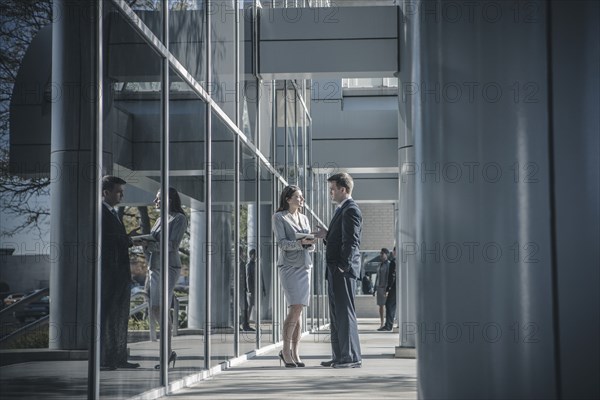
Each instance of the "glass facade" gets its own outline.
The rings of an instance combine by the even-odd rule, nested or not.
[[[26,293],[29,305],[41,299],[48,304],[45,322],[33,317],[19,321],[2,313],[2,338],[15,349],[15,360],[2,378],[3,396],[20,399],[45,391],[59,398],[126,398],[143,393],[168,393],[183,377],[198,377],[208,369],[281,340],[281,329],[287,308],[279,283],[271,221],[280,192],[287,183],[301,185],[307,198],[307,213],[313,225],[323,220],[325,188],[311,171],[309,141],[311,125],[306,81],[265,81],[256,75],[256,8],[263,5],[256,1],[156,1],[132,2],[115,1],[81,3],[55,0],[54,7],[74,19],[62,27],[70,38],[82,35],[95,45],[78,53],[73,40],[54,41],[52,59],[69,58],[74,64],[87,62],[91,75],[83,78],[67,69],[68,80],[102,88],[85,102],[82,92],[74,92],[68,101],[80,105],[74,122],[64,122],[64,130],[54,130],[45,157],[57,151],[66,153],[64,160],[52,155],[52,167],[40,173],[47,195],[39,197],[52,217],[36,242],[22,231],[23,246],[15,246],[11,257],[21,257],[39,246],[39,261],[27,259],[32,268],[46,271],[29,278]],[[117,285],[104,274],[106,235],[100,178],[109,174],[125,179],[123,199],[114,206],[124,231],[138,237],[127,247],[130,269],[119,293],[127,297],[128,321],[122,339],[126,353],[116,365],[107,365],[107,356],[117,352],[105,339],[107,300],[116,296]],[[302,326],[306,331],[324,325],[322,251],[315,254],[314,295]],[[72,260],[52,257],[50,243],[78,249]],[[16,349],[36,349],[60,354],[59,360],[43,361]],[[79,161],[69,182],[57,177],[56,166],[72,166],[70,157]],[[83,264],[80,253],[99,242],[101,257],[88,257]],[[14,219],[26,221],[32,208],[21,208]],[[17,169],[14,181],[36,182]],[[97,167],[80,174],[82,160]],[[68,206],[79,210],[73,217],[59,210]],[[182,213],[183,227],[178,231],[174,216]],[[57,109],[68,103],[58,99],[53,106]],[[27,368],[25,362],[39,363],[39,368]],[[10,116],[18,124],[23,115]],[[29,333],[10,336],[18,329]]]

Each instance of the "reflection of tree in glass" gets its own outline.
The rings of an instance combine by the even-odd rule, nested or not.
[[[11,236],[21,232],[28,232],[33,229],[37,230],[40,237],[42,237],[42,226],[48,225],[49,206],[47,201],[38,201],[40,196],[48,197],[50,181],[48,177],[36,177],[29,179],[11,175],[8,170],[9,160],[9,107],[16,78],[23,59],[30,44],[39,30],[51,22],[52,8],[52,0],[3,0],[0,5],[0,63],[0,194],[0,204],[3,214],[13,216],[16,223],[8,228],[3,227],[0,234],[6,236]]]

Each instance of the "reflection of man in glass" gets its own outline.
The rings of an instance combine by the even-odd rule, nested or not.
[[[256,261],[256,249],[251,249],[249,252],[249,260],[246,266],[247,292],[247,302],[248,304],[247,321],[251,318],[252,312],[256,301],[255,292]],[[263,282],[261,278],[261,288],[263,296],[265,295],[264,280]],[[254,331],[255,329],[251,328],[248,323],[248,325],[244,327],[244,330]]]
[[[101,298],[101,352],[100,365],[103,370],[110,370],[118,368],[138,368],[140,364],[127,362],[127,334],[129,315],[130,291],[131,276],[128,250],[132,243],[118,214],[114,207],[122,201],[124,191],[123,187],[126,183],[123,179],[113,176],[104,176],[102,183],[102,194],[103,198],[102,215],[101,282],[102,289]]]
[[[239,296],[240,318],[240,329],[244,331],[254,331],[254,329],[250,327],[249,322],[249,315],[247,294],[248,290],[247,286],[246,269],[245,252],[244,248],[240,247],[239,254],[240,254],[239,277]]]

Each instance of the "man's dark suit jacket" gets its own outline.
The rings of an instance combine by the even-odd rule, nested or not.
[[[116,367],[124,365],[127,361],[127,334],[129,314],[130,290],[131,277],[129,255],[128,251],[130,244],[130,240],[123,225],[117,217],[113,215],[107,206],[103,203],[102,210],[102,246],[101,253],[102,257],[101,270],[102,283],[101,304],[101,366]]]
[[[325,240],[326,246],[326,261],[328,268],[339,268],[343,270],[345,275],[356,279],[360,279],[360,257],[359,248],[361,237],[362,214],[360,210],[353,199],[348,199],[336,213],[331,221]]]
[[[387,292],[395,291],[396,289],[396,260],[394,259],[390,259],[390,263],[388,273],[388,277],[386,291]]]
[[[103,275],[111,281],[129,283],[131,279],[129,253],[130,240],[127,234],[124,226],[111,212],[105,204],[103,204],[102,219],[102,267]]]

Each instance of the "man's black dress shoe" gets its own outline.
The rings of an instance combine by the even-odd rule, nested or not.
[[[331,367],[335,362],[334,360],[331,360],[327,361],[322,361],[320,364],[321,366],[326,367]]]
[[[392,328],[384,326],[382,328],[381,326],[378,330],[377,328],[377,331],[392,331]]]
[[[117,367],[115,366],[111,366],[105,365],[100,367],[100,371],[112,371],[117,369]]]
[[[125,362],[125,363],[118,365],[117,368],[129,369],[133,369],[141,367],[139,363],[133,363]]]
[[[362,364],[361,360],[357,362],[337,363],[335,363],[331,366],[334,368],[361,368]]]

